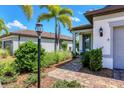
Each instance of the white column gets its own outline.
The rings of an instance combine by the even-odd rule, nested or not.
[[[73,33],[73,52],[75,55],[76,51],[76,33]]]
[[[2,39],[2,49],[4,49],[4,41]]]
[[[79,34],[79,53],[83,52],[83,39],[82,35],[83,37],[82,33],[80,36]]]

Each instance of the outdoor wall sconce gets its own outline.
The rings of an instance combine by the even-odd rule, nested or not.
[[[103,35],[103,29],[104,28],[100,27],[99,32],[100,37],[104,36]]]

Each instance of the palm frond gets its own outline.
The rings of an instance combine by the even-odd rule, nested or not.
[[[3,20],[1,18],[0,21],[0,33],[3,29],[7,35],[8,33],[8,29],[5,24]]]
[[[33,9],[32,5],[21,5],[22,10],[23,10],[25,15],[26,15],[28,20],[30,20],[32,17],[33,13]]]
[[[52,13],[44,13],[40,15],[37,20],[38,22],[46,20],[50,21],[49,20],[54,17]]]
[[[67,14],[68,15],[73,16],[73,11],[71,9],[67,8],[62,8],[59,13],[59,15]]]
[[[60,15],[58,19],[59,21],[60,19],[60,21],[63,25],[68,27],[69,28],[73,27],[72,26],[72,21],[70,17],[64,14],[62,15]]]

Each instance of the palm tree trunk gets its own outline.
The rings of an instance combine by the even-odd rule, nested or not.
[[[60,36],[61,32],[60,23],[58,23],[58,45],[60,51]]]
[[[57,25],[58,27],[57,22],[57,18],[55,16],[55,41],[54,50],[56,53],[57,49]]]

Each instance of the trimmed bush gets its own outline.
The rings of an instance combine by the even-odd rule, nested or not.
[[[55,83],[53,86],[53,88],[80,88],[81,87],[80,83],[79,83],[76,81],[71,81],[69,82],[65,80],[59,80],[56,82]]]
[[[102,67],[102,49],[100,48],[101,49],[97,49],[91,50],[89,55],[90,57],[90,62],[89,66],[90,70],[95,71],[97,71],[101,69]]]
[[[15,52],[15,56],[16,58],[15,63],[18,71],[21,72],[32,72],[32,71],[36,72],[37,70],[37,66],[38,54],[37,56],[38,52],[37,44],[36,44],[31,41],[28,41],[20,45],[19,49]],[[43,62],[44,61],[44,57],[45,53],[44,49],[41,48],[41,61]]]
[[[100,47],[99,49],[95,49],[88,51],[84,53],[82,53],[82,63],[84,67],[88,67],[91,71],[97,71],[101,69],[102,67],[102,50]]]

